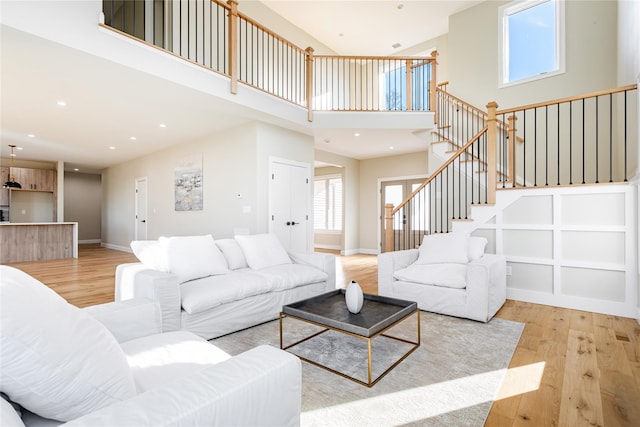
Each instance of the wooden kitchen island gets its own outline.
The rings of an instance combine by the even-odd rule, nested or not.
[[[38,261],[78,257],[78,222],[63,222],[59,223],[49,222],[47,223],[0,223],[0,264],[29,261]]]

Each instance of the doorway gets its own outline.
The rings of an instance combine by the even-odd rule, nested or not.
[[[408,197],[424,182],[427,177],[422,177],[403,179],[397,179],[380,182],[380,226],[380,251],[385,253],[385,208],[386,204],[391,204],[395,207],[398,206]],[[405,226],[413,224],[416,213],[411,211],[411,209],[406,209],[401,212],[402,218],[402,224],[398,227],[394,227],[394,236],[404,231]],[[412,237],[418,246],[420,243],[420,238],[426,230],[412,229]]]

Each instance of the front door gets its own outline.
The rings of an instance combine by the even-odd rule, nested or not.
[[[385,240],[385,207],[387,203],[397,207],[423,183],[426,178],[381,181],[381,193],[380,220],[381,240],[380,244],[381,252],[386,252],[384,238]],[[406,235],[407,227],[416,222],[413,217],[420,213],[413,209],[404,209],[398,213],[402,216],[401,220],[401,224],[394,223],[394,238]],[[409,237],[415,241],[417,247],[420,243],[420,235],[424,234],[424,230],[412,230]]]

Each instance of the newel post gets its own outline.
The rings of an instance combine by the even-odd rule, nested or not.
[[[229,58],[230,90],[232,94],[237,94],[238,72],[238,42],[237,38],[238,30],[238,0],[228,0],[227,2],[230,8],[228,18],[228,34],[229,46],[228,45]]]
[[[431,53],[432,60],[431,63],[431,79],[429,83],[430,87],[429,88],[429,111],[436,112],[437,104],[436,96],[437,80],[436,74],[437,64],[436,58],[437,56],[437,51],[433,50]],[[435,122],[437,123],[437,113],[434,117]]]
[[[508,125],[507,132],[508,130],[509,158],[509,176],[512,183],[512,187],[516,188],[516,173],[515,169],[516,149],[516,123],[517,117],[513,114],[508,117]]]
[[[312,47],[308,47],[305,49],[306,55],[305,65],[306,67],[306,99],[308,114],[308,121],[311,122],[313,121],[313,107],[312,103],[313,97],[313,83],[314,75],[313,71],[314,63],[314,56],[313,58],[314,50]]]
[[[385,239],[384,252],[388,252],[393,250],[393,217],[392,212],[394,207],[393,204],[385,204]]]
[[[497,123],[496,112],[498,105],[496,102],[491,102],[486,106],[488,111],[487,126],[488,130],[487,141],[487,204],[495,204],[496,199],[497,177],[497,155],[496,151],[497,145]]]

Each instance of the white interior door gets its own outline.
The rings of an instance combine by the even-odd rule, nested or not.
[[[147,188],[147,177],[135,179],[135,240],[147,240],[147,199],[148,195]]]
[[[303,252],[309,250],[310,235],[309,222],[310,190],[310,165],[282,160],[271,160],[270,199],[270,232],[274,233],[287,250]]]

